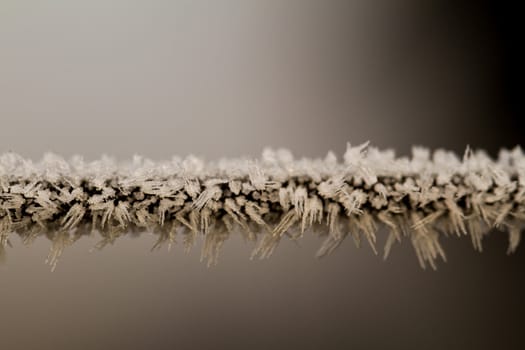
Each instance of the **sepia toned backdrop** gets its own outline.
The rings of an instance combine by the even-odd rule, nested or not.
[[[322,157],[331,149],[341,156],[348,142],[355,144],[370,140],[374,146],[396,149],[398,154],[408,155],[413,144],[447,148],[462,153],[467,145],[486,149],[495,157],[499,148],[523,144],[524,122],[516,75],[521,71],[514,9],[486,2],[390,1],[234,1],[129,1],[1,0],[0,5],[0,152],[13,151],[37,161],[47,150],[69,157],[79,153],[89,160],[108,154],[124,160],[137,153],[156,160],[193,154],[212,160],[222,156],[259,156],[264,146],[287,147],[297,156]],[[474,252],[468,239],[449,238],[444,241],[448,262],[440,264],[437,272],[421,270],[409,242],[396,246],[386,263],[366,247],[357,250],[349,239],[331,256],[318,261],[313,256],[321,241],[310,235],[298,244],[285,241],[268,261],[249,261],[251,246],[237,237],[226,242],[217,266],[209,268],[199,261],[199,245],[187,256],[180,245],[170,251],[149,252],[155,238],[149,235],[123,239],[101,251],[90,252],[97,238],[84,238],[66,250],[53,274],[44,262],[50,243],[42,238],[26,248],[16,238],[0,271],[0,345],[6,349],[139,349],[208,348],[293,349],[401,348],[406,349],[522,348],[521,326],[524,321],[523,246],[513,256],[506,256],[507,236],[495,231],[484,242],[484,253]]]

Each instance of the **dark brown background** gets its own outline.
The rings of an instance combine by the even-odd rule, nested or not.
[[[494,156],[498,148],[523,143],[522,103],[517,9],[502,4],[428,1],[117,1],[37,1],[3,0],[0,6],[0,151],[12,150],[37,160],[47,149],[69,156],[79,153],[91,160],[106,152],[122,159],[138,153],[157,160],[192,153],[212,159],[222,156],[259,155],[264,146],[288,147],[298,156],[323,156],[330,148],[342,156],[347,141],[358,143],[368,140],[379,147],[391,147],[406,155],[414,143],[463,151],[466,145],[488,149]],[[396,247],[386,263],[365,247],[357,250],[349,239],[330,257],[317,261],[313,256],[320,241],[310,235],[298,246],[286,241],[268,261],[249,261],[250,247],[237,238],[227,241],[218,266],[208,269],[198,261],[199,249],[186,256],[178,245],[173,252],[148,252],[154,237],[127,238],[100,252],[88,252],[97,239],[85,239],[66,250],[54,274],[44,262],[50,242],[43,239],[26,248],[15,238],[6,264],[0,267],[0,344],[2,349],[224,348],[305,349],[387,348],[413,349],[522,348],[525,311],[523,275],[524,249],[511,256],[506,255],[507,236],[496,231],[484,241],[485,252],[475,253],[467,237],[444,239],[448,262],[440,264],[437,272],[420,270],[409,242]]]

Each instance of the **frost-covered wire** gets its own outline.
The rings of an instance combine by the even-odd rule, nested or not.
[[[74,156],[69,162],[54,154],[47,154],[37,163],[12,153],[0,154],[0,256],[4,253],[11,234],[17,233],[26,244],[43,234],[53,241],[48,261],[54,267],[65,247],[84,235],[96,232],[102,237],[97,247],[102,247],[128,232],[151,232],[158,235],[157,247],[175,242],[176,236],[181,236],[188,249],[197,237],[203,237],[202,257],[210,263],[216,262],[220,247],[230,235],[237,232],[256,244],[252,257],[270,257],[282,238],[299,239],[305,232],[310,231],[327,237],[318,252],[319,256],[329,254],[349,235],[358,246],[364,239],[377,254],[376,235],[381,225],[389,229],[384,252],[385,258],[394,243],[407,237],[411,242],[423,268],[428,264],[434,268],[437,257],[446,258],[439,240],[444,234],[469,235],[475,248],[481,251],[482,237],[493,227],[506,231],[510,236],[509,252],[516,250],[525,221],[525,158],[521,148],[502,149],[497,159],[492,159],[483,151],[466,150],[462,158],[450,151],[413,147],[412,157],[396,157],[393,150],[380,150],[365,144],[353,147],[349,144],[341,162],[332,151],[323,159],[295,159],[289,151],[265,149],[260,159],[223,159],[212,163],[193,156],[157,162],[137,156],[128,162],[118,162],[107,156],[91,163]]]

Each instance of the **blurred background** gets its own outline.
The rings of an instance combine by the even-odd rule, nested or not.
[[[36,160],[47,150],[69,157],[81,153],[88,161],[106,153],[123,160],[137,153],[156,160],[193,154],[209,159],[244,155],[259,156],[264,146],[287,147],[297,156],[322,157],[331,149],[341,156],[348,142],[355,144],[370,140],[373,145],[409,154],[412,144],[463,152],[467,144],[496,154],[499,148],[523,144],[525,128],[521,82],[523,61],[517,5],[495,2],[388,0],[265,1],[237,0],[209,1],[63,0],[0,0],[0,152],[13,151]],[[232,238],[225,245],[218,266],[209,269],[199,262],[199,247],[187,256],[179,245],[174,251],[148,252],[155,239],[150,236],[123,239],[101,252],[88,253],[97,240],[85,238],[66,250],[54,274],[44,262],[50,244],[44,238],[25,248],[15,238],[6,263],[0,267],[0,344],[7,349],[220,348],[276,349],[417,348],[523,348],[522,326],[525,321],[525,287],[521,270],[525,257],[523,246],[513,256],[506,256],[507,236],[497,231],[486,238],[482,255],[473,251],[468,238],[444,240],[449,262],[440,264],[437,272],[421,270],[409,242],[396,247],[386,263],[365,247],[357,250],[349,239],[330,257],[317,261],[313,256],[320,241],[310,236],[298,245],[285,241],[268,261],[249,261],[251,246]]]

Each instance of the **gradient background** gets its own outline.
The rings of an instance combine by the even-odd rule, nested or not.
[[[399,154],[408,154],[412,144],[447,148],[462,152],[467,144],[496,154],[499,147],[523,143],[522,69],[517,6],[468,1],[239,1],[0,0],[0,152],[11,150],[36,160],[48,149],[68,157],[79,152],[89,160],[106,153],[122,159],[138,153],[155,160],[193,153],[211,160],[221,156],[259,155],[264,146],[288,147],[298,156],[323,156],[331,149],[342,155],[347,141],[358,143],[369,140],[376,146],[395,148]],[[468,238],[443,240],[449,262],[440,264],[437,272],[420,270],[409,242],[396,247],[386,264],[368,248],[356,249],[349,239],[330,257],[318,261],[312,257],[320,241],[310,236],[297,245],[284,241],[269,261],[249,261],[250,248],[239,239],[230,239],[225,246],[218,266],[208,269],[199,262],[199,248],[186,256],[179,245],[174,251],[148,252],[154,237],[126,238],[100,252],[88,253],[97,240],[85,238],[66,250],[54,274],[44,262],[50,244],[44,238],[25,248],[15,239],[6,264],[0,267],[0,346],[4,349],[164,349],[183,348],[310,349],[389,348],[411,349],[524,348],[523,329],[525,322],[524,248],[506,257],[507,236],[496,232],[484,240],[485,253],[474,253]]]

